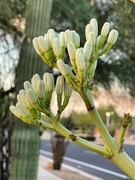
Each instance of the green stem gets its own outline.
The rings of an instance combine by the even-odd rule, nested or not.
[[[113,157],[112,158],[111,160],[110,158],[111,162],[112,162],[125,172],[131,179],[132,177],[132,180],[135,180],[135,161],[132,160],[125,151],[122,152],[117,154]]]
[[[112,154],[114,150],[112,149],[117,149],[116,146],[116,144],[114,140],[111,136],[103,122],[101,118],[93,104],[92,100],[92,96],[91,98],[90,93],[89,95],[83,87],[80,92],[80,94],[85,103],[86,106],[90,116],[98,130],[103,140],[105,147],[108,151],[110,154],[110,155]]]
[[[127,128],[123,126],[121,126],[121,128],[117,137],[116,142],[117,146],[120,148],[123,142],[123,139]]]
[[[104,156],[109,156],[109,154],[105,149],[105,148],[99,145],[97,145],[93,143],[87,141],[83,139],[78,136],[74,135],[72,132],[67,129],[59,122],[53,121],[55,123],[53,123],[55,130],[71,141],[72,141],[77,144],[92,151],[96,152]]]

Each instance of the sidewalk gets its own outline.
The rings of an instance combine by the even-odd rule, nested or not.
[[[62,180],[62,179],[56,176],[49,172],[44,168],[39,165],[38,168],[37,180]]]
[[[51,159],[46,157],[42,155],[40,155],[39,158],[39,164],[38,169],[37,180],[63,180],[68,178],[69,179],[73,178],[75,180],[102,180],[104,180],[96,176],[88,174],[81,170],[67,165],[66,164],[62,164],[62,168],[66,169],[66,171],[62,170],[58,173],[63,173],[62,178],[61,178],[57,176],[58,172],[57,172],[55,176],[51,171],[50,173],[48,169],[47,171],[47,164],[52,161]]]

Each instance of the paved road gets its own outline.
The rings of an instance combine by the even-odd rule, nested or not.
[[[99,177],[103,179],[104,180],[122,180],[127,179],[127,177],[118,167],[111,163],[108,159],[104,158],[96,153],[85,149],[84,148],[72,143],[69,143],[66,153],[64,157],[64,163],[66,164],[74,167],[80,169],[85,172]],[[40,149],[41,154],[43,154],[47,157],[53,158],[52,157],[50,140],[42,139],[41,142]],[[135,145],[124,145],[124,147],[127,153],[135,160]]]

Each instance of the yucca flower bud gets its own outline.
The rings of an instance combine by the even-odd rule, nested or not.
[[[53,92],[54,88],[54,75],[53,77],[52,73],[45,73],[43,77],[43,79],[45,86],[45,92]]]
[[[46,38],[42,36],[39,36],[38,38],[38,42],[39,46],[43,52],[45,52],[49,51],[51,47],[51,43],[50,39],[46,37]]]
[[[55,57],[54,56],[52,48],[51,41],[49,38],[50,37],[46,37],[40,36],[38,38],[38,42],[39,46],[44,53],[45,57],[47,61],[47,63],[51,63],[48,61],[53,61],[51,60]]]
[[[33,89],[33,88],[30,82],[29,81],[25,81],[23,85],[24,85],[24,89],[26,90]]]
[[[40,76],[37,74],[36,74],[32,77],[31,82],[31,83],[35,93],[37,94],[37,90],[38,92],[37,87],[38,81],[40,80]]]
[[[95,76],[95,72],[97,65],[97,59],[92,65],[89,72],[89,76],[90,80],[93,80],[94,74]]]
[[[64,80],[63,76],[59,76],[57,79],[56,84],[56,89],[57,99],[58,107],[61,106],[62,98],[62,96],[64,88]]]
[[[40,107],[44,107],[45,105],[45,85],[43,81],[41,80],[39,80],[37,84],[37,95],[39,99]]]
[[[72,37],[73,42],[76,48],[79,48],[80,46],[80,35],[79,37],[78,33],[75,32],[77,31],[71,31]]]
[[[51,40],[56,37],[56,35],[54,29],[49,29],[47,32],[48,38]]]
[[[56,92],[58,95],[62,95],[64,86],[64,80],[63,76],[59,76],[57,79],[56,84]]]
[[[36,103],[32,103],[31,99],[30,98],[29,94],[26,94],[25,96],[25,100],[27,104],[26,106],[27,110],[30,115],[30,116],[35,118],[39,117],[40,113],[38,110],[39,110],[39,105]]]
[[[68,84],[69,83],[65,82],[64,89],[64,96],[70,98],[72,93],[72,89],[71,88]]]
[[[114,30],[110,30],[112,31],[110,32],[108,37],[107,42],[103,49],[103,53],[104,53],[110,50],[113,45],[114,45],[117,40],[118,36],[118,31]]]
[[[60,58],[57,62],[57,65],[59,70],[64,77],[68,76],[69,74],[68,68],[66,66],[63,60],[61,59]]]
[[[114,45],[116,42],[118,38],[118,33],[119,35],[118,31],[113,29],[114,30],[110,30],[112,31],[110,32],[108,37],[107,42],[108,43],[112,45]]]
[[[76,63],[79,77],[80,82],[82,82],[85,77],[85,64],[84,55],[81,53],[77,53],[76,58]]]
[[[66,45],[67,44],[70,42],[73,42],[72,34],[70,30],[66,30],[64,34],[65,38]]]
[[[66,48],[66,44],[64,34],[63,30],[61,33],[60,31],[59,38],[60,42],[60,46],[64,49]]]
[[[107,37],[108,34],[110,29],[110,23],[106,22],[106,24],[105,22],[101,30],[101,36],[106,37]]]
[[[45,85],[43,81],[41,80],[39,80],[37,84],[37,94],[38,98],[42,99],[43,98],[45,97]]]
[[[26,91],[26,93],[31,104],[36,104],[38,100],[36,95],[32,89],[30,89]]]
[[[44,52],[39,45],[39,39],[37,37],[33,39],[33,45],[36,51],[42,58],[45,63],[48,63],[48,61],[46,57]]]
[[[88,41],[90,41],[91,42],[93,46],[95,46],[96,40],[95,33],[94,32],[90,32],[88,36]]]
[[[96,19],[94,18],[93,17],[90,21],[90,23],[92,26],[92,28],[94,32],[96,37],[98,36],[98,24]]]
[[[90,41],[86,41],[86,42],[83,49],[84,58],[86,63],[87,64],[90,59],[90,58],[92,51],[92,43]]]
[[[50,73],[45,73],[43,77],[43,79],[45,86],[45,106],[49,107],[50,106],[51,96],[52,98],[52,93],[54,89],[54,78],[52,74]]]
[[[15,106],[11,105],[9,109],[10,109],[10,110],[16,117],[21,118],[23,116],[21,114]]]
[[[66,107],[69,101],[70,96],[71,98],[72,90],[70,86],[69,86],[67,82],[65,82],[64,89],[64,100],[62,105],[64,109]]]
[[[29,118],[29,115],[27,110],[23,104],[19,102],[18,101],[16,105],[17,109],[23,118]]]
[[[99,35],[96,40],[96,48],[101,48],[99,47],[100,43],[101,35]]]
[[[52,38],[52,44],[54,53],[57,59],[61,59],[62,57],[62,49],[60,45],[60,42],[58,38],[54,38],[53,40]]]
[[[75,46],[73,42],[69,42],[71,43],[68,43],[67,48],[70,59],[70,61],[74,69],[75,71],[77,67],[76,64],[75,58],[76,54],[76,50]]]
[[[26,91],[24,90],[20,90],[18,96],[17,94],[17,98],[18,102],[22,103],[25,107],[26,105],[25,99]]]
[[[85,28],[85,36],[87,41],[88,39],[89,33],[94,31],[93,30],[93,29],[91,24],[87,24]]]
[[[36,36],[33,40],[33,45],[37,53],[41,56],[43,56],[43,52],[39,46],[38,43],[38,38]]]

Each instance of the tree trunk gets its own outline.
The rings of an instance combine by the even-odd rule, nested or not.
[[[58,170],[62,169],[61,168],[61,166],[63,159],[63,157],[65,153],[67,145],[67,141],[65,141],[65,137],[59,134],[60,133],[53,132],[51,138],[52,147],[53,157],[53,169]]]
[[[19,90],[22,89],[23,82],[27,80],[30,80],[35,73],[37,73],[41,75],[42,76],[46,69],[47,68],[41,59],[34,50],[32,43],[32,40],[35,36],[44,35],[47,30],[49,22],[52,5],[52,0],[28,0],[27,4],[26,15],[26,34],[25,39],[22,45],[19,62],[17,69],[17,77],[16,92],[18,93]],[[11,164],[10,179],[13,180],[22,180],[26,179],[31,180],[36,180],[37,168],[38,163],[39,137],[39,131],[38,127],[30,126],[25,124],[21,121],[18,119],[16,119],[15,127],[13,131],[11,142]]]

